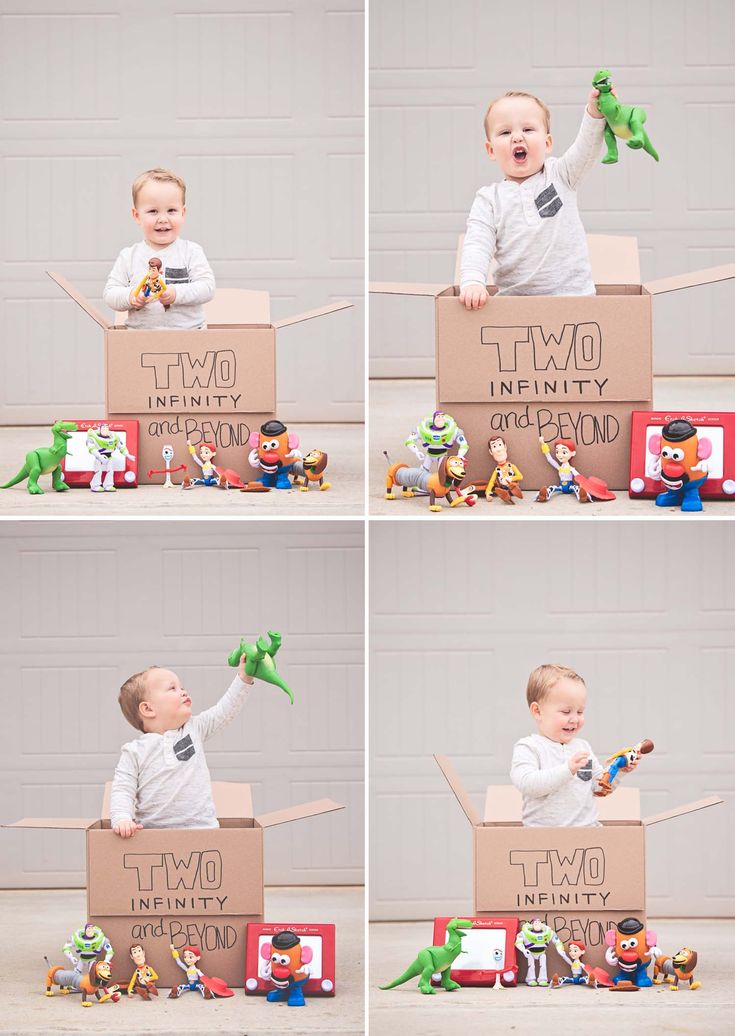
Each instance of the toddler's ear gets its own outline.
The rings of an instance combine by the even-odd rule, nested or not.
[[[486,140],[485,145],[487,153],[490,159],[494,161],[495,159],[494,153],[492,145],[490,141]]]

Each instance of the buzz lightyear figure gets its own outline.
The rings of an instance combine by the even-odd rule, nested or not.
[[[436,410],[432,415],[426,416],[406,439],[405,444],[415,454],[425,470],[430,471],[451,451],[461,458],[468,452],[469,445],[463,433],[451,415]]]
[[[118,434],[111,431],[107,423],[103,423],[99,426],[93,426],[88,430],[86,442],[87,447],[94,460],[94,471],[90,486],[92,492],[115,492],[114,480],[113,459],[116,452],[124,456],[128,456],[132,462],[136,457],[129,453],[126,446]]]
[[[101,952],[105,953],[104,960],[109,963],[114,955],[113,947],[101,929],[88,921],[85,925],[72,934],[70,938],[63,948],[64,953],[71,963],[74,970],[80,973],[89,969],[96,960]]]
[[[563,944],[556,933],[539,918],[534,918],[522,924],[514,946],[525,956],[528,963],[526,978],[526,984],[533,986],[548,986],[546,952],[551,943],[566,963],[571,966],[572,962],[566,953]],[[535,966],[538,961],[538,970]]]

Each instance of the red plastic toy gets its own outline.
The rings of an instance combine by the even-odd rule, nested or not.
[[[261,924],[251,923],[247,925],[246,948],[245,991],[247,995],[266,995],[274,990],[273,980],[265,974],[267,962],[271,959],[271,943],[274,936],[287,931],[297,936],[301,944],[301,960],[308,967],[309,977],[301,989],[306,996],[335,996],[335,926],[331,924]]]
[[[707,477],[701,487],[699,495],[703,499],[735,499],[735,412],[706,412],[692,413],[674,412],[634,411],[632,417],[629,490],[630,498],[654,498],[666,488],[660,479],[657,469],[659,454],[657,449],[663,427],[675,420],[687,420],[696,428],[700,439],[707,440],[710,451],[706,459]]]
[[[471,917],[472,929],[465,934],[462,944],[462,952],[450,971],[450,978],[462,986],[496,986],[511,987],[516,985],[518,969],[516,957],[515,942],[518,932],[518,917]],[[433,945],[443,945],[446,940],[446,932],[450,917],[437,917],[434,922]]]
[[[128,450],[136,459],[131,461],[131,457],[116,455],[113,483],[116,488],[133,488],[138,486],[138,456],[139,422],[134,420],[117,421],[101,419],[89,420],[69,419],[75,422],[78,430],[71,433],[66,456],[62,459],[62,471],[64,480],[68,486],[75,488],[89,488],[93,474],[94,464],[86,443],[89,428],[99,427],[102,423],[106,424],[110,431],[118,434],[123,440]]]

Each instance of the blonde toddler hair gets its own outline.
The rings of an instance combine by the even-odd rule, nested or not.
[[[524,97],[533,100],[540,108],[544,117],[546,128],[546,132],[550,133],[550,112],[546,104],[539,98],[535,95],[524,91],[508,91],[491,102],[486,112],[484,120],[485,133],[488,140],[490,139],[489,124],[490,126],[490,114],[493,107],[497,102],[504,98],[517,97]]]
[[[535,702],[542,702],[547,696],[553,687],[564,677],[584,684],[583,678],[573,670],[565,666],[554,664],[544,664],[533,670],[529,677],[526,694],[528,707]]]
[[[145,183],[150,181],[159,182],[168,182],[178,185],[182,193],[182,205],[185,205],[186,199],[186,185],[184,180],[176,174],[169,170],[164,168],[154,168],[141,173],[134,181],[132,187],[133,206],[137,206],[137,197],[139,192]]]
[[[145,699],[146,691],[146,676],[150,671],[160,667],[156,666],[151,666],[146,669],[128,678],[121,687],[118,699],[122,712],[129,723],[141,732],[145,732],[144,723],[139,711],[139,705]]]

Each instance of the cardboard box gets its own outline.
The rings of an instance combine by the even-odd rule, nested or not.
[[[542,828],[521,826],[521,793],[513,786],[487,786],[484,817],[480,816],[447,756],[434,756],[473,829],[474,886],[474,912],[477,916],[517,916],[524,921],[539,916],[556,931],[563,942],[579,938],[587,944],[586,965],[608,968],[604,960],[604,932],[626,917],[635,916],[646,922],[645,867],[645,827],[723,802],[719,797],[713,796],[641,819],[639,789],[623,785],[611,795],[598,800],[601,827]],[[557,969],[554,949],[550,950],[549,977]],[[564,975],[569,970],[559,958]],[[519,981],[526,979],[522,968]]]
[[[468,311],[458,303],[458,273],[462,242],[460,238],[454,285],[383,283],[371,284],[371,292],[432,297],[435,301],[436,366],[436,409],[451,413],[469,440],[469,481],[486,481],[494,467],[486,446],[492,431],[507,438],[510,459],[523,471],[523,490],[535,490],[557,479],[539,449],[538,436],[573,438],[580,447],[574,465],[585,475],[594,474],[606,480],[612,489],[627,489],[631,410],[651,409],[652,389],[652,297],[661,293],[735,277],[735,263],[641,284],[637,238],[590,234],[587,238],[597,291],[596,297],[496,296],[494,286],[487,285],[492,297],[480,311]]]
[[[269,292],[238,289],[217,289],[214,300],[205,306],[207,330],[173,331],[130,330],[124,323],[113,324],[62,276],[49,271],[49,276],[103,329],[105,338],[106,416],[112,420],[138,420],[140,428],[138,467],[140,484],[157,484],[161,477],[148,478],[147,471],[162,468],[161,449],[171,443],[176,454],[171,466],[187,463],[189,475],[199,475],[199,468],[192,462],[186,446],[187,438],[196,446],[203,442],[214,442],[217,448],[216,465],[236,470],[246,481],[260,474],[248,464],[248,437],[276,414],[276,336],[280,328],[352,307],[352,303],[342,301],[272,322]]]
[[[172,959],[169,946],[198,945],[202,952],[201,971],[224,979],[232,987],[243,987],[246,959],[246,925],[264,920],[263,833],[266,828],[345,808],[326,798],[254,817],[249,784],[212,782],[213,795],[220,827],[216,829],[142,829],[131,839],[122,839],[111,830],[109,817],[110,783],[106,784],[101,818],[25,818],[7,826],[12,828],[77,829],[86,831],[87,869],[87,918],[79,918],[79,926],[88,919],[101,927],[114,947],[113,973],[117,981],[129,980],[133,968],[127,950],[136,940],[144,945],[148,960],[160,976],[160,985],[167,987],[182,981],[181,972]],[[58,933],[60,946],[69,934]]]

